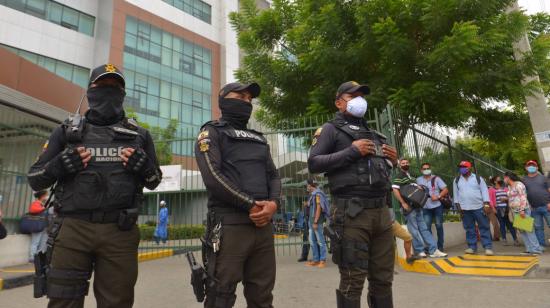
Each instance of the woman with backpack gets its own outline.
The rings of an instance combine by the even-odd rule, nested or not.
[[[34,256],[39,252],[45,252],[46,248],[46,244],[48,236],[47,231],[47,227],[42,230],[31,234],[31,240],[30,251],[29,262],[34,262]],[[28,214],[38,216],[48,214],[45,212],[46,208],[44,206],[48,198],[48,192],[45,190],[34,192],[35,200],[31,203]]]
[[[511,172],[507,171],[504,176],[504,181],[508,186],[508,200],[510,209],[513,213],[514,220],[521,218],[523,219],[530,216],[531,212],[531,207],[527,200],[527,195],[525,186],[517,175]],[[517,229],[522,236],[526,250],[526,251],[521,254],[531,254],[538,255],[542,254],[542,249],[538,241],[534,232],[534,227],[529,231]]]

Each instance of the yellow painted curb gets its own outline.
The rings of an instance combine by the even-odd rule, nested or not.
[[[138,254],[138,261],[141,262],[153,260],[173,256],[174,252],[173,249],[162,249],[164,250],[159,250],[141,253]]]
[[[432,265],[430,261],[424,260],[418,260],[414,262],[411,264],[407,263],[405,259],[398,256],[398,260],[401,267],[405,270],[410,272],[414,272],[427,274],[434,275],[441,275],[441,273]]]
[[[288,235],[280,234],[275,234],[274,237],[276,239],[287,239],[288,237]]]
[[[0,291],[3,290],[3,280],[4,279],[0,278]]]

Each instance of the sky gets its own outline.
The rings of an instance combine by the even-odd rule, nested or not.
[[[528,14],[532,14],[543,11],[550,13],[550,0],[519,0],[518,2],[520,6],[521,7],[526,10]]]

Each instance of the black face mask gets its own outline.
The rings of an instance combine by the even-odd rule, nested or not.
[[[410,167],[409,165],[403,165],[405,166],[401,166],[401,169],[404,171],[408,171]]]
[[[124,101],[125,94],[126,94],[124,90],[118,87],[108,86],[99,86],[101,87],[88,88],[87,94],[89,109],[86,115],[86,117],[94,123],[102,125],[107,125],[116,123],[124,117],[124,111],[122,106]]]
[[[248,122],[250,118],[252,110],[252,104],[242,100],[233,98],[220,98],[219,103],[220,111],[221,109],[222,119],[228,122],[236,128],[241,129],[245,129]]]

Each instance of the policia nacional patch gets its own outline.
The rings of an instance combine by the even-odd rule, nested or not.
[[[205,152],[209,151],[209,143],[210,145],[209,132],[205,130],[201,132],[200,133],[197,138],[200,152]]]
[[[320,127],[315,131],[314,136],[312,142],[312,146],[315,146],[317,142],[317,139],[320,135],[322,131],[322,127]]]

